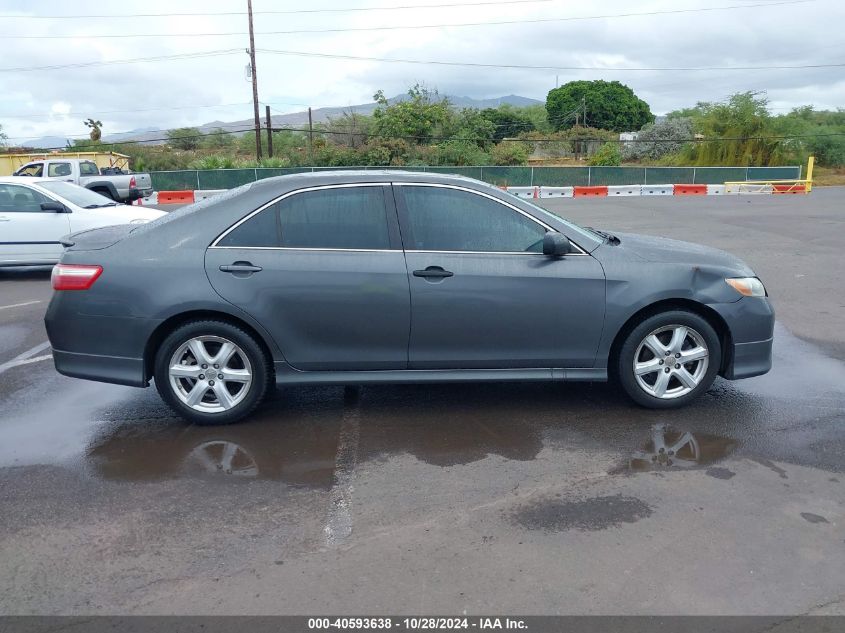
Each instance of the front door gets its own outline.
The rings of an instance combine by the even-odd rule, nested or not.
[[[406,368],[410,309],[408,280],[390,185],[342,185],[312,188],[289,195],[263,209],[221,236],[206,253],[206,269],[214,289],[224,298],[247,312],[271,333],[290,366],[303,370],[366,370]]]
[[[554,259],[542,254],[543,235],[551,228],[494,197],[469,189],[443,185],[401,185],[395,186],[408,269],[412,309],[409,367],[413,369],[592,367],[603,325],[605,306],[605,279],[601,265],[585,252]]]
[[[18,263],[48,263],[57,262],[64,249],[59,242],[60,238],[70,233],[69,214],[41,210],[41,202],[54,202],[45,195],[29,187],[21,185],[0,183],[0,264],[11,265]]]

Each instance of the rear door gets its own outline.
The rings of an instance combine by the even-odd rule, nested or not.
[[[50,211],[42,211],[40,206],[41,202],[53,202],[51,198],[34,189],[21,185],[0,183],[0,264],[10,265],[16,263],[50,263],[58,261],[63,249],[58,239],[70,233],[69,214]]]
[[[206,270],[216,292],[254,317],[271,333],[290,365],[301,370],[361,370],[406,368],[410,312],[409,286],[390,184],[376,184],[317,186],[289,194],[235,224],[206,251]]]
[[[457,186],[395,183],[402,236],[406,251],[412,307],[409,365],[411,369],[585,368],[593,366],[605,313],[605,277],[601,265],[591,256],[581,251],[556,259],[542,254],[542,240],[551,227],[493,196]]]

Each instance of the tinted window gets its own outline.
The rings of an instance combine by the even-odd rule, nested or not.
[[[41,212],[40,203],[51,201],[48,197],[36,191],[23,186],[7,184],[0,184],[0,212],[4,213],[9,212]]]
[[[48,163],[48,177],[60,177],[67,176],[71,174],[71,167],[70,163]]]
[[[279,247],[278,230],[274,206],[262,211],[240,225],[225,236],[217,245],[221,246],[246,247]]]
[[[220,240],[219,246],[257,247],[280,246],[290,248],[390,249],[387,209],[382,187],[343,187],[299,193],[284,199],[252,217]]]
[[[502,204],[480,195],[453,189],[433,187],[402,186],[411,236],[404,236],[407,250],[507,252],[542,252],[542,241],[546,230],[535,221]]]
[[[390,249],[387,211],[384,198],[383,187],[345,187],[306,192],[284,199],[278,203],[282,246],[294,248],[340,248],[363,249]]]

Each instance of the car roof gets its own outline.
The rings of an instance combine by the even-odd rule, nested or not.
[[[399,169],[335,170],[322,170],[316,171],[291,174],[262,179],[250,184],[249,188],[256,191],[266,188],[277,188],[282,184],[289,190],[305,187],[333,184],[379,182],[415,182],[458,185],[476,188],[494,188],[488,183],[456,174],[440,173]]]
[[[0,183],[15,184],[38,183],[49,181],[54,179],[42,177],[18,176],[0,176]]]

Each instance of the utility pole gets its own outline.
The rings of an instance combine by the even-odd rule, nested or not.
[[[313,132],[312,111],[310,105],[308,108],[308,122],[309,126],[308,145],[308,150],[309,162],[313,165]]]
[[[252,0],[247,0],[248,10],[249,32],[249,51],[251,68],[254,114],[254,118],[256,145],[256,159],[260,160],[262,156],[261,147],[261,126],[259,112],[256,61],[255,52],[253,23]]]
[[[272,120],[271,122],[270,106],[266,104],[266,119],[267,133],[268,155],[269,159],[273,157]]]
[[[586,100],[584,96],[582,96],[583,121],[584,128],[585,127],[587,127],[587,115],[586,104]]]

